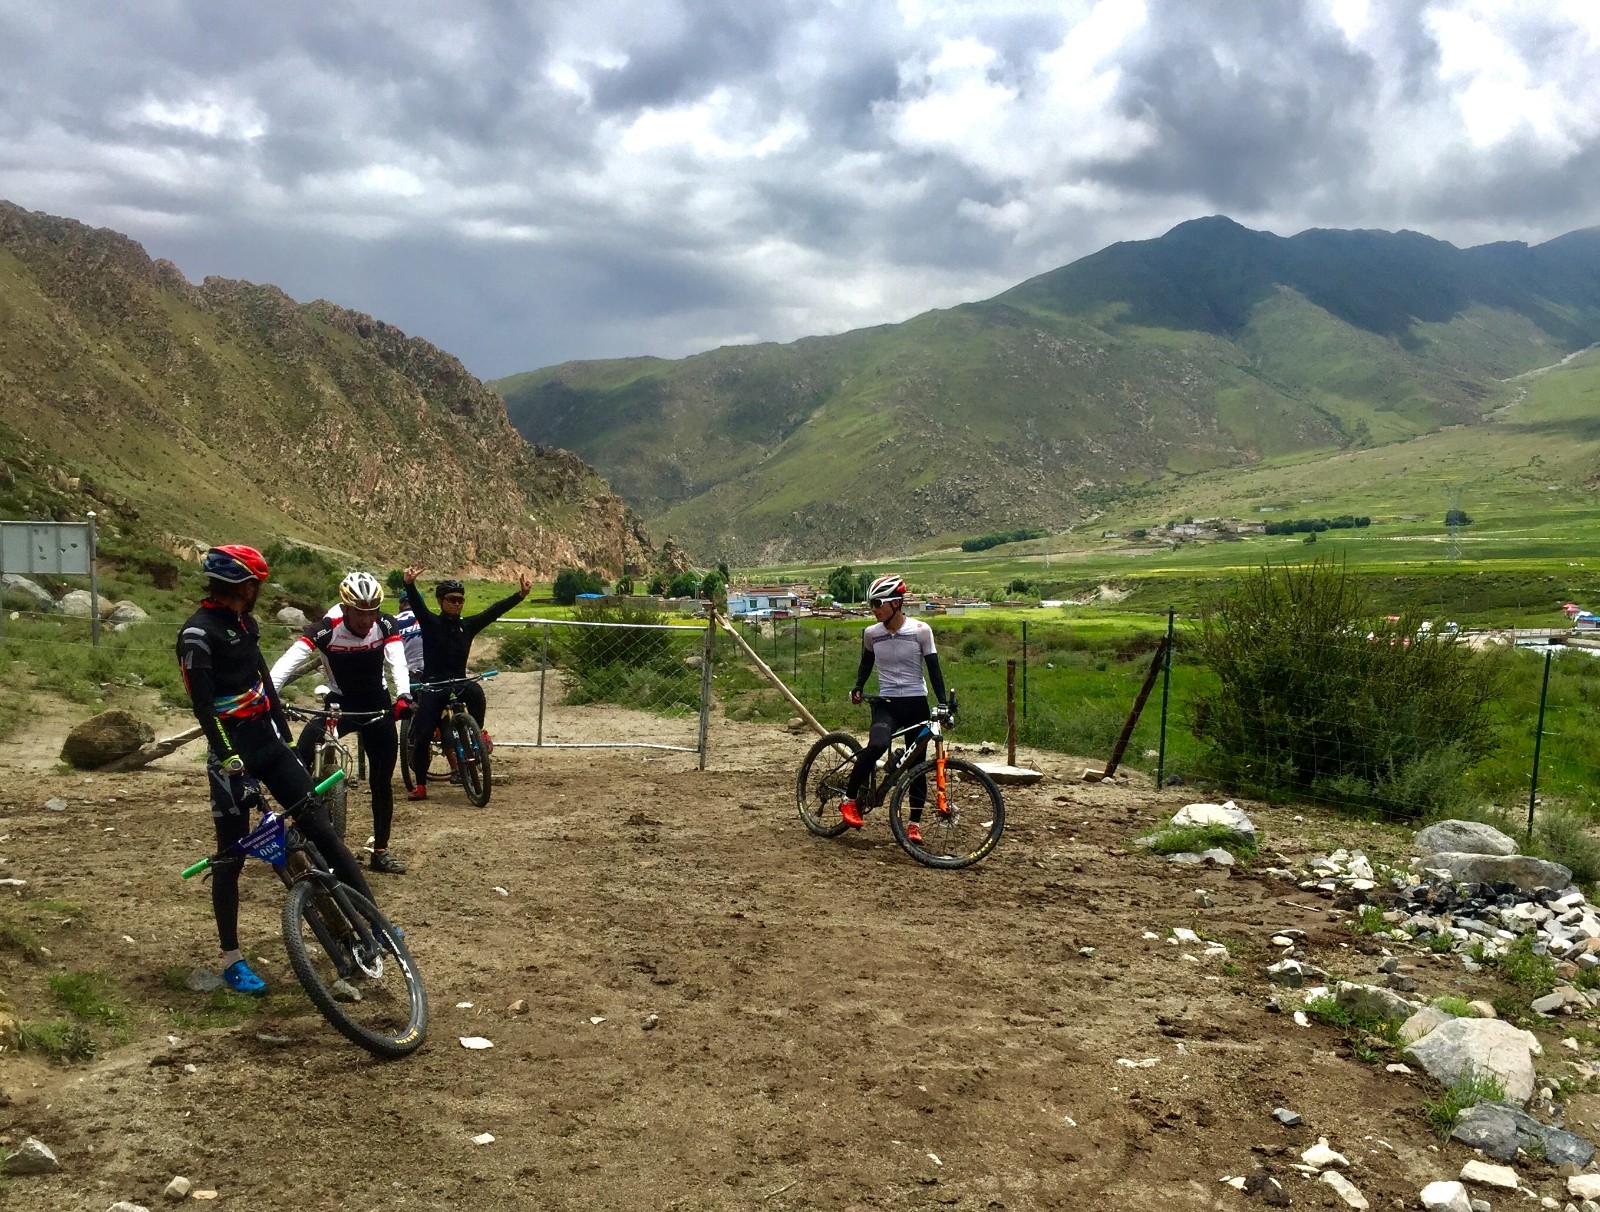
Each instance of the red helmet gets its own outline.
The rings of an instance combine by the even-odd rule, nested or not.
[[[203,570],[207,578],[231,584],[240,584],[253,580],[265,582],[269,575],[269,565],[260,552],[252,547],[236,544],[229,544],[210,548],[203,560]]]

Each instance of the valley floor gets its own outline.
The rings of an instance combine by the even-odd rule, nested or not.
[[[200,767],[187,750],[132,775],[60,774],[44,758],[61,734],[0,746],[0,876],[27,880],[0,900],[0,922],[27,924],[50,952],[42,963],[0,948],[0,988],[23,1020],[56,1015],[45,977],[62,969],[109,973],[124,1001],[128,1024],[94,1062],[61,1066],[27,1052],[0,1057],[0,1131],[44,1139],[62,1159],[59,1173],[6,1179],[0,1204],[99,1211],[123,1198],[154,1208],[175,1173],[256,1212],[295,1209],[832,1209],[1241,1208],[1251,1202],[1218,1181],[1263,1163],[1284,1179],[1297,1206],[1335,1206],[1335,1192],[1288,1169],[1320,1135],[1352,1160],[1348,1175],[1376,1207],[1412,1206],[1425,1182],[1454,1176],[1469,1153],[1432,1135],[1420,1107],[1438,1088],[1354,1058],[1337,1032],[1266,1012],[1269,936],[1285,926],[1306,929],[1315,962],[1355,979],[1373,979],[1382,953],[1309,894],[1262,876],[1174,867],[1129,845],[1191,798],[1180,789],[1075,782],[1084,760],[1030,754],[1051,777],[1035,788],[1009,789],[1007,834],[991,859],[964,874],[922,870],[895,848],[882,818],[835,842],[808,836],[793,811],[793,771],[809,739],[768,727],[717,722],[708,772],[686,754],[502,749],[492,803],[476,811],[451,789],[424,805],[399,804],[394,844],[412,869],[376,884],[386,911],[406,929],[432,999],[429,1042],[409,1060],[379,1064],[337,1036],[296,989],[276,931],[281,888],[259,864],[244,880],[244,935],[275,991],[258,1012],[228,1026],[200,1028],[206,997],[173,988],[163,973],[212,961],[208,890],[176,873],[212,847]],[[1346,822],[1249,804],[1267,845],[1294,860],[1342,844],[1395,849],[1403,840]],[[1482,990],[1453,960],[1405,953],[1424,995]],[[1226,941],[1233,955],[1226,966],[1167,940],[1177,925]],[[1571,1102],[1566,1126],[1592,1137],[1600,1105],[1584,1095]],[[1521,1173],[1542,1194],[1564,1193],[1552,1169],[1532,1162]],[[1306,1126],[1286,1130],[1270,1117],[1279,1104],[1299,1110]],[[365,836],[365,795],[351,801],[351,836]],[[494,1049],[468,1052],[458,1040],[488,1036]],[[1193,907],[1198,886],[1213,892],[1214,908]]]

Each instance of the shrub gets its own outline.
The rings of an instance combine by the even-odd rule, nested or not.
[[[557,605],[574,605],[579,594],[590,593],[599,593],[603,591],[604,583],[599,573],[575,568],[568,566],[559,570],[552,587],[552,596]]]
[[[1425,1100],[1423,1106],[1425,1116],[1443,1140],[1448,1138],[1463,1110],[1482,1102],[1497,1102],[1505,1100],[1506,1094],[1503,1080],[1493,1072],[1476,1070],[1470,1064],[1438,1101]]]
[[[554,630],[555,661],[570,677],[565,701],[575,704],[606,701],[642,709],[674,711],[697,706],[699,699],[699,671],[685,664],[681,647],[670,630],[648,630],[639,625],[659,625],[665,619],[660,611],[627,604],[579,604],[574,615],[580,623],[630,624],[634,626],[565,627]]]
[[[1204,745],[1208,774],[1263,796],[1325,798],[1415,817],[1459,801],[1465,768],[1491,751],[1496,738],[1490,715],[1502,666],[1443,636],[1417,637],[1422,619],[1414,614],[1370,626],[1373,613],[1362,587],[1339,565],[1319,561],[1302,565],[1263,565],[1204,609],[1196,648],[1199,659],[1217,674],[1218,686],[1190,703],[1192,732]]]

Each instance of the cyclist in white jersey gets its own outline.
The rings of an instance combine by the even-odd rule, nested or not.
[[[923,674],[924,663],[939,706],[947,706],[947,694],[931,628],[925,622],[907,617],[902,609],[908,586],[897,574],[887,574],[872,581],[867,595],[875,621],[863,633],[863,650],[850,701],[862,703],[865,683],[876,666],[880,695],[873,700],[870,740],[857,759],[839,812],[845,823],[857,829],[864,823],[855,801],[876,763],[889,750],[892,734],[931,718]],[[919,821],[926,798],[926,778],[918,777],[910,787],[911,813],[908,835],[914,841],[921,841]]]

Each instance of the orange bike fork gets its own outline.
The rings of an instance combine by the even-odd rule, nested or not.
[[[950,812],[947,794],[946,761],[945,754],[941,745],[936,758],[936,806],[938,813],[942,816],[948,816]]]

